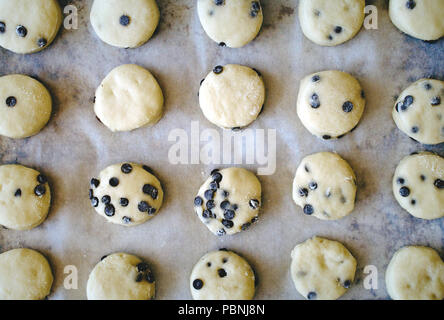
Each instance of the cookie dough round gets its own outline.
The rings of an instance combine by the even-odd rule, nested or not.
[[[233,48],[243,47],[254,39],[258,34],[261,28],[263,20],[263,15],[260,1],[242,0],[198,0],[197,4],[199,17],[202,27],[210,38],[221,46],[227,46]]]
[[[0,254],[0,300],[42,300],[50,294],[53,281],[53,275],[49,264],[46,258],[37,251],[29,249],[14,249]]]
[[[353,38],[359,31],[363,24],[365,16],[364,10],[365,6],[365,0],[300,0],[299,5],[299,19],[302,30],[305,36],[313,42],[322,46],[335,46],[343,43]]]
[[[41,131],[43,127],[47,124],[50,118],[52,110],[52,101],[51,96],[47,89],[38,81],[25,75],[14,74],[0,77],[0,135],[16,139],[29,137],[34,135]]]
[[[190,279],[190,287],[192,296],[194,300],[249,300],[253,299],[255,292],[255,276],[253,271],[247,261],[235,253],[227,250],[220,250],[208,253],[201,258],[194,267]]]
[[[353,283],[355,275],[357,263],[355,259],[349,251],[339,242],[317,237],[313,237],[298,245],[294,248],[291,254],[291,273],[293,281],[298,292],[307,299],[312,300],[335,300],[342,296]]]
[[[365,107],[365,98],[364,93],[359,83],[354,77],[347,73],[334,70],[315,73],[306,77],[301,81],[297,104],[297,113],[304,126],[313,134],[326,140],[342,138],[347,133],[354,130],[359,123]]]
[[[136,256],[124,253],[114,253],[103,258],[94,268],[90,274],[87,284],[87,296],[88,300],[150,300],[155,298],[155,279],[149,265]]]
[[[416,153],[406,157],[401,161],[396,169],[393,179],[393,192],[396,199],[401,206],[412,215],[418,218],[431,220],[440,218],[444,216],[444,158],[432,153],[426,152]]]
[[[352,212],[354,208],[357,187],[355,174],[349,164],[336,153],[326,152],[321,152],[305,157],[297,169],[293,184],[293,199],[296,204],[302,208],[304,213],[308,215],[312,215],[323,220],[336,220],[344,217]]]
[[[154,176],[150,168],[146,166],[133,163],[121,163],[112,165],[101,171],[98,179],[92,178],[90,183],[91,187],[89,194],[91,204],[95,209],[97,213],[104,217],[110,222],[126,226],[135,226],[143,223],[154,217],[160,209],[163,201],[163,192],[160,181]]]
[[[7,228],[17,230],[29,230],[41,224],[46,218],[50,207],[51,197],[50,187],[45,176],[41,174],[36,170],[19,165],[2,165],[0,168],[0,224]]]
[[[199,101],[202,111],[207,119],[214,124],[220,127],[230,129],[239,129],[247,126],[253,122],[258,116],[262,110],[265,99],[265,86],[261,74],[256,70],[245,66],[237,65],[227,65],[225,66],[216,66],[203,81],[199,91]]]
[[[399,129],[413,139],[424,144],[438,144],[444,142],[444,82],[432,79],[421,79],[413,84],[403,91],[396,102],[392,112],[393,119]]]
[[[107,75],[98,88],[96,92],[94,108],[97,118],[112,131],[130,131],[148,125],[153,125],[159,121],[163,113],[164,96],[158,83],[154,77],[148,70],[136,65],[129,64],[120,66],[114,69]]]
[[[160,12],[155,0],[94,0],[91,10],[90,19],[94,30],[101,40],[110,45],[122,48],[133,48],[141,46],[151,38],[156,29],[159,22]]]
[[[194,205],[195,211],[199,218],[208,228],[213,233],[218,236],[222,236],[226,234],[231,235],[248,229],[254,223],[258,220],[259,211],[261,204],[261,184],[256,176],[251,172],[242,168],[227,168],[220,170],[215,169],[199,190],[198,194],[194,200]]]
[[[62,23],[62,13],[57,0],[0,0],[0,46],[13,52],[22,54],[38,52],[44,49],[52,43]]]
[[[443,17],[444,9],[444,2],[440,0],[390,0],[389,7],[389,13],[391,20],[395,26],[403,32],[411,36],[422,40],[431,41],[436,40],[444,36],[444,21]]]
[[[444,264],[437,252],[433,249],[428,247],[414,246],[407,246],[397,251],[392,258],[388,266],[385,277],[387,290],[391,298],[395,300],[444,300]]]

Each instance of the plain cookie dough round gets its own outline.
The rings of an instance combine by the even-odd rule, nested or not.
[[[365,107],[365,98],[364,93],[359,83],[354,77],[347,73],[340,71],[332,70],[312,74],[304,78],[301,82],[299,90],[297,105],[297,113],[304,126],[313,134],[326,140],[342,138],[347,133],[354,130],[359,123]]]
[[[364,14],[365,0],[300,0],[299,5],[299,18],[301,27],[303,32],[306,37],[317,44],[324,46],[335,46],[343,43],[353,38],[360,30],[364,21],[365,13]]]
[[[421,79],[413,84],[403,91],[396,102],[392,112],[393,119],[399,129],[413,139],[424,144],[438,144],[444,142],[444,82],[432,79]]]
[[[423,40],[429,41],[436,40],[444,36],[444,21],[443,17],[444,13],[444,2],[441,0],[390,0],[389,7],[389,13],[391,20],[395,26],[403,32],[413,37]]]
[[[103,258],[94,268],[89,276],[87,284],[87,296],[88,300],[152,300],[155,296],[155,279],[153,274],[149,267],[149,265],[136,256],[124,253],[114,253]]]
[[[51,268],[46,258],[37,251],[29,249],[14,249],[0,254],[0,300],[41,300],[48,296],[52,287],[53,279]]]
[[[444,217],[444,158],[428,152],[417,153],[413,154],[402,159],[395,171],[393,179],[393,192],[396,199],[401,206],[412,215],[418,218],[425,219],[436,219]]]
[[[41,224],[46,218],[50,207],[51,197],[50,187],[45,176],[41,174],[36,170],[19,165],[2,165],[0,168],[0,224],[7,228],[17,230],[29,230]]]
[[[148,70],[136,65],[129,64],[120,66],[114,69],[107,75],[98,88],[96,92],[94,108],[97,118],[112,131],[130,131],[148,125],[153,125],[159,121],[163,114],[163,109],[164,99],[162,91],[158,83],[152,74]]]
[[[44,49],[52,43],[62,23],[62,13],[57,0],[0,0],[0,46],[13,52],[22,54],[38,52]]]
[[[349,251],[339,242],[317,237],[313,237],[298,245],[294,248],[291,254],[291,274],[296,288],[299,293],[307,299],[312,300],[335,300],[342,296],[353,283],[355,275],[357,263],[355,259]]]
[[[220,170],[213,170],[210,176],[200,188],[198,194],[194,200],[194,205],[195,211],[199,218],[208,228],[212,233],[218,236],[222,236],[226,234],[231,235],[248,229],[251,225],[257,221],[261,204],[261,184],[257,177],[251,172],[245,169],[232,167]]]
[[[89,194],[91,204],[95,209],[97,213],[104,217],[110,222],[125,226],[135,226],[143,223],[154,217],[160,210],[163,200],[164,195],[160,181],[154,176],[150,168],[146,166],[133,163],[122,163],[112,165],[101,171],[98,179],[92,178],[90,183],[91,187]]]
[[[192,296],[194,300],[252,300],[255,293],[255,275],[251,267],[245,259],[233,252],[223,249],[208,253],[201,258],[193,268],[190,279],[190,288]]]
[[[261,75],[257,70],[244,66],[231,64],[224,66],[218,66],[214,68],[202,82],[199,92],[199,101],[201,109],[207,119],[214,124],[223,128],[236,130],[247,126],[255,120],[261,112],[265,101],[265,86]]]
[[[141,46],[151,38],[156,29],[159,22],[160,12],[155,0],[94,0],[91,10],[90,19],[94,30],[101,40],[110,45],[122,48],[133,48]]]
[[[444,264],[437,252],[433,249],[428,247],[414,246],[407,246],[397,251],[392,258],[387,268],[385,277],[387,290],[391,298],[395,300],[444,300]]]
[[[336,220],[344,217],[353,211],[354,207],[357,187],[355,174],[349,164],[336,153],[326,152],[322,152],[305,157],[302,161],[297,170],[293,183],[293,199],[296,204],[302,208],[304,213],[308,215],[312,215],[323,220]]]
[[[38,81],[28,76],[17,74],[13,74],[0,77],[0,135],[16,139],[29,137],[34,135],[41,131],[49,121],[52,110],[52,101],[51,96],[47,89]]]
[[[197,4],[199,17],[202,27],[210,38],[221,46],[227,46],[233,48],[238,48],[244,46],[256,38],[261,28],[263,20],[263,15],[260,1],[242,0],[198,0]]]

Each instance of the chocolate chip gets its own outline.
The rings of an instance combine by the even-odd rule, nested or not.
[[[417,3],[413,0],[409,0],[406,2],[406,6],[408,9],[412,9],[411,10],[415,8],[416,4]]]
[[[143,279],[143,273],[138,273],[135,280],[137,282],[141,282]]]
[[[40,174],[37,176],[37,180],[40,184],[44,184],[47,183],[48,180],[47,179],[45,175]]]
[[[138,210],[141,212],[148,212],[149,208],[150,208],[149,204],[145,201],[140,201],[142,202],[139,202],[138,206]]]
[[[105,195],[101,198],[101,202],[106,205],[110,203],[111,201],[111,197],[107,195]]]
[[[149,268],[148,264],[144,262],[142,262],[138,264],[137,267],[138,272],[144,272],[148,270]]]
[[[44,38],[39,38],[37,42],[38,47],[42,48],[46,46],[47,44],[47,40]]]
[[[225,229],[219,229],[216,233],[217,236],[222,236],[226,234],[226,233]]]
[[[351,286],[351,281],[350,280],[346,280],[345,282],[344,280],[343,286],[344,288],[349,289]]]
[[[143,193],[144,193],[150,196],[154,200],[156,200],[158,196],[158,189],[153,186],[149,184],[145,184],[142,189]]]
[[[316,82],[320,81],[320,76],[318,75],[314,75],[312,78],[312,82]]]
[[[232,207],[232,209],[236,211],[237,209],[238,211],[238,205],[237,204],[233,204]]]
[[[441,98],[438,96],[434,97],[431,100],[431,105],[433,106],[437,106],[441,104]]]
[[[143,165],[142,168],[149,173],[154,174],[153,170],[149,167],[145,165]]]
[[[309,183],[309,187],[312,191],[313,190],[317,189],[318,186],[316,182],[311,182]]]
[[[300,196],[303,197],[309,196],[308,195],[309,192],[307,188],[300,188],[298,191]]]
[[[304,165],[304,169],[308,174],[310,171],[307,165]]]
[[[414,100],[413,96],[409,95],[410,96],[406,96],[401,107],[401,110],[404,111],[411,105],[413,104]]]
[[[147,271],[145,278],[148,283],[153,283],[155,282],[155,278],[152,272],[150,270],[148,273]]]
[[[218,182],[214,181],[212,181],[209,186],[210,188],[210,190],[216,191],[219,187],[219,186]]]
[[[43,196],[46,192],[46,189],[44,185],[42,184],[38,185],[37,185],[34,190],[34,193],[39,197]]]
[[[241,127],[234,127],[230,129],[234,132],[238,132],[241,131]]]
[[[214,67],[213,71],[215,74],[219,74],[223,72],[223,67],[219,65],[215,67]]]
[[[429,83],[425,83],[424,86],[425,90],[429,91],[430,90],[432,89],[432,85]]]
[[[331,41],[332,39],[333,41],[333,39],[332,35],[328,35],[327,39]]]
[[[123,223],[128,224],[131,222],[131,218],[126,216],[122,217],[122,219]]]
[[[219,45],[221,47],[226,47],[226,43],[224,42],[220,42]]]
[[[250,14],[252,18],[257,17],[258,14],[260,10],[260,5],[258,1],[252,1],[251,9]]]
[[[133,168],[131,164],[127,163],[123,164],[121,167],[121,171],[126,174],[127,174],[131,173]]]
[[[201,206],[203,202],[203,200],[200,196],[196,196],[198,197],[195,197],[194,201],[194,205],[197,206]]]
[[[398,178],[397,181],[397,183],[403,185],[405,183],[405,179],[401,178]]]
[[[221,268],[222,269],[218,269],[218,273],[219,277],[220,277],[222,278],[227,276],[227,274],[225,270]]]
[[[315,93],[313,93],[310,99],[310,104],[312,108],[316,108],[315,109],[320,107],[320,103],[319,96]]]
[[[110,186],[114,187],[118,186],[119,182],[118,178],[114,177],[112,177],[109,181]]]
[[[98,207],[99,203],[99,199],[97,197],[93,197],[91,200],[91,205],[94,207]]]
[[[114,216],[115,212],[115,207],[111,204],[107,204],[105,207],[104,211],[106,216],[110,217]]]
[[[410,190],[409,188],[404,186],[405,187],[400,188],[399,192],[402,197],[408,197],[410,194]]]
[[[14,196],[17,197],[21,197],[22,193],[21,189],[17,189],[15,192]]]
[[[223,190],[222,193],[223,197],[226,198],[229,196],[229,192],[225,190]]]
[[[5,33],[6,29],[6,26],[4,22],[0,22],[0,33]]]
[[[109,256],[107,255],[105,255],[101,257],[100,261],[102,261]]]
[[[411,202],[412,205],[415,205],[416,204],[416,200],[414,199],[412,199]]]
[[[309,292],[307,296],[307,297],[309,300],[313,300],[316,299],[317,295],[316,292]]]
[[[154,215],[156,211],[156,208],[149,206],[148,211],[147,210],[148,215]]]
[[[120,198],[119,202],[122,207],[127,207],[129,204],[129,200],[126,198]]]
[[[420,175],[420,179],[423,181],[427,180],[426,179],[425,175]]]
[[[212,263],[211,265],[211,262],[208,262],[207,265],[207,267],[211,267]]]
[[[220,207],[225,210],[226,209],[228,209],[231,205],[229,201],[228,200],[224,200],[226,201],[221,202]]]
[[[95,188],[96,188],[100,185],[100,181],[98,179],[92,178],[94,179],[91,179],[90,185]]]
[[[343,111],[347,113],[351,112],[353,110],[353,106],[354,107],[352,102],[348,101],[344,103],[342,107]]]
[[[439,189],[443,189],[444,187],[444,180],[438,179],[436,179],[434,183],[435,187]]]
[[[258,209],[260,205],[260,202],[256,199],[251,199],[249,202],[249,206],[254,210]]]
[[[225,227],[229,229],[233,227],[234,225],[234,223],[233,222],[229,220],[224,219],[223,218],[222,223]]]
[[[211,210],[212,209],[215,207],[215,202],[212,200],[208,200],[210,201],[207,201],[206,205],[207,209]]]
[[[212,214],[211,210],[207,210],[209,209],[205,210],[202,212],[202,216],[203,218],[208,219],[212,218],[213,214]]]
[[[16,32],[19,37],[26,37],[27,33],[27,29],[23,26],[20,25],[16,27]]]
[[[325,140],[330,140],[331,138],[331,136],[329,135],[324,135],[321,137]]]
[[[225,264],[228,260],[228,258],[223,258],[222,260],[222,264],[223,262]]]
[[[204,284],[203,281],[199,279],[195,279],[193,282],[193,288],[197,290],[203,289],[202,288]]]
[[[93,190],[91,189],[89,189],[89,199],[91,200],[94,196]]]
[[[214,196],[215,192],[212,190],[206,190],[204,194],[205,199],[210,200],[212,200]]]
[[[128,26],[130,23],[130,17],[126,15],[122,15],[119,20],[120,24],[123,26]]]
[[[341,26],[337,26],[334,28],[334,32],[338,34],[342,32],[342,27]]]
[[[256,223],[258,221],[259,217],[257,216],[256,216],[252,218],[251,223]]]
[[[241,226],[241,230],[245,231],[246,230],[252,225],[250,224],[252,223],[248,222],[246,223],[245,223]]]
[[[235,215],[235,212],[232,210],[228,209],[224,211],[224,217],[226,220],[230,220],[234,219]]]
[[[9,107],[14,107],[17,103],[17,99],[15,97],[11,96],[7,98],[6,101],[6,105]]]
[[[313,209],[312,205],[308,204],[306,204],[303,209],[303,212],[307,215],[312,215],[314,213],[314,209]]]

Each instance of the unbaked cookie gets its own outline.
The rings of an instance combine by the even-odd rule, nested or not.
[[[94,109],[98,119],[112,131],[130,131],[148,125],[152,125],[158,122],[162,116],[164,99],[162,91],[158,83],[152,74],[148,70],[136,65],[129,64],[120,66],[114,69],[107,75],[98,88],[96,92]]]
[[[136,256],[124,253],[114,253],[103,258],[94,268],[90,274],[87,284],[87,296],[88,300],[150,300],[154,298],[155,294],[155,279],[149,265]]]
[[[265,88],[261,74],[257,70],[244,66],[231,64],[224,66],[216,66],[202,82],[199,92],[199,102],[203,113],[208,120],[219,127],[236,130],[249,125],[256,119],[262,110],[265,98]]]
[[[253,299],[255,292],[255,276],[253,271],[247,261],[235,253],[224,249],[211,252],[203,256],[194,267],[190,279],[190,288],[194,300],[249,300]]]
[[[349,251],[339,242],[317,237],[313,237],[298,245],[294,248],[291,254],[291,275],[298,292],[307,299],[312,300],[332,300],[337,299],[347,292],[353,283],[355,275],[357,263],[355,259]]]
[[[335,46],[343,43],[354,37],[360,30],[364,21],[365,13],[364,14],[365,0],[300,0],[299,5],[299,18],[302,30],[306,37],[317,44],[324,46]]]
[[[43,299],[49,295],[53,281],[53,275],[49,264],[46,258],[37,251],[29,249],[14,249],[0,254],[0,300],[39,300]]]
[[[29,230],[41,224],[46,218],[49,210],[51,199],[51,193],[47,178],[36,170],[19,165],[2,165],[0,168],[0,224],[7,228],[18,230]]]
[[[357,187],[355,174],[349,164],[336,153],[326,152],[321,152],[305,157],[299,166],[296,173],[293,184],[293,199],[296,204],[302,208],[304,213],[308,215],[312,215],[323,220],[334,220],[342,218],[352,212],[354,208]]]
[[[413,84],[403,91],[396,102],[392,112],[393,118],[398,128],[410,137],[415,140],[425,144],[438,144],[444,142],[444,82],[432,79],[421,79]]]
[[[297,104],[297,113],[304,126],[313,134],[326,140],[333,139],[338,139],[342,137],[347,133],[354,130],[359,123],[365,107],[365,98],[364,93],[358,81],[348,73],[333,70],[320,72],[307,76],[301,81]]]
[[[92,205],[99,214],[104,217],[110,222],[126,226],[135,226],[144,223],[156,215],[160,209],[163,201],[163,192],[160,181],[153,175],[151,169],[146,166],[133,163],[121,163],[112,165],[101,171],[98,179],[92,178],[90,184],[89,196]]]
[[[228,168],[220,170],[214,170],[211,175],[201,187],[194,201],[195,212],[203,223],[207,226],[210,231],[216,235],[221,236],[226,234],[231,235],[248,229],[253,223],[257,221],[261,204],[261,184],[256,176],[251,172],[242,168]]]
[[[24,138],[32,136],[38,133],[48,122],[50,118],[52,110],[52,101],[51,96],[46,88],[38,81],[24,75],[15,74],[0,77],[0,135],[12,138]]]
[[[141,46],[151,38],[159,22],[160,12],[155,0],[94,0],[91,10],[90,17],[91,23],[96,33],[102,41],[110,45],[122,48],[133,48]]]
[[[54,39],[62,23],[62,13],[57,0],[0,0],[0,46],[13,52],[22,54],[38,52],[49,46]]]
[[[413,37],[427,41],[436,40],[444,36],[444,21],[443,17],[444,13],[444,1],[440,0],[390,0],[389,7],[389,15],[394,25],[403,32]]]
[[[388,266],[385,277],[387,290],[391,298],[395,300],[444,300],[444,264],[437,252],[433,249],[428,247],[414,246],[407,246],[397,251],[392,258]]]
[[[234,48],[238,48],[244,46],[250,42],[256,37],[260,30],[262,25],[263,19],[262,9],[259,1],[243,0],[198,0],[197,4],[199,17],[202,27],[210,38],[221,46],[226,46]]]
[[[412,215],[418,218],[427,219],[435,219],[444,217],[444,158],[428,152],[423,152],[418,154],[416,153],[406,157],[401,161],[396,169],[393,179],[393,192],[396,199],[400,205]]]

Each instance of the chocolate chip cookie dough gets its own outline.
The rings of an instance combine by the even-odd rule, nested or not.
[[[149,265],[136,256],[124,253],[115,253],[103,258],[94,268],[90,274],[87,284],[87,294],[88,300],[150,300],[155,298],[155,279]]]
[[[244,46],[253,40],[257,35],[261,28],[263,20],[263,15],[260,1],[242,0],[198,0],[197,2],[199,19],[204,30],[210,38],[221,46],[226,46],[234,48],[238,48]]]
[[[92,178],[90,184],[89,197],[92,205],[95,209],[97,213],[104,217],[110,222],[125,226],[135,226],[143,223],[154,217],[160,210],[163,200],[163,192],[160,181],[154,176],[150,168],[146,166],[133,163],[122,163],[109,166],[101,172],[98,179]]]
[[[396,199],[401,206],[412,215],[418,218],[431,220],[444,217],[444,159],[436,154],[426,152],[422,152],[417,154],[416,153],[406,157],[401,161],[396,169],[393,179],[393,192]]]
[[[211,175],[200,188],[198,194],[194,200],[194,205],[195,211],[200,220],[205,224],[212,233],[218,236],[222,236],[226,234],[231,235],[248,229],[251,225],[257,221],[261,204],[261,184],[255,175],[251,172],[242,168],[228,168],[220,170],[214,170]]]
[[[47,178],[36,170],[19,165],[2,165],[0,168],[0,224],[7,228],[17,230],[29,230],[41,224],[46,218],[49,210],[51,199],[51,193]]]
[[[194,300],[249,300],[253,299],[255,292],[255,276],[253,271],[247,261],[232,251],[222,250],[210,252],[202,257],[194,267],[190,279],[190,288]]]
[[[54,39],[62,23],[62,13],[57,0],[0,0],[0,46],[13,52],[22,54],[38,52],[49,46]]]

